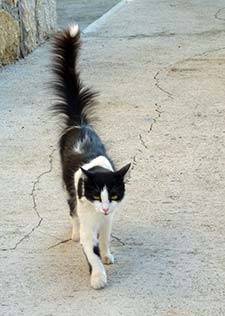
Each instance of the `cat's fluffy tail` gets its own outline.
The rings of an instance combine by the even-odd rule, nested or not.
[[[90,124],[90,117],[93,107],[96,93],[92,91],[88,88],[84,88],[80,80],[77,65],[78,54],[80,47],[80,33],[78,24],[74,24],[64,31],[55,36],[53,42],[53,72],[55,77],[53,82],[53,86],[57,99],[55,105],[51,108],[55,114],[61,114],[64,120],[66,129],[75,126],[79,126],[85,124]]]

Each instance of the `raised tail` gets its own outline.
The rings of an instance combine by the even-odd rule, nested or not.
[[[92,91],[88,88],[84,88],[80,80],[77,65],[78,54],[80,47],[80,32],[77,24],[71,26],[63,32],[56,35],[53,41],[53,72],[55,76],[53,83],[53,87],[58,100],[53,105],[52,109],[55,114],[61,114],[64,120],[66,129],[75,126],[79,126],[85,124],[90,124],[90,118],[95,100],[96,93]]]

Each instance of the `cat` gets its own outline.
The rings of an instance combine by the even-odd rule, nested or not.
[[[102,289],[107,283],[107,278],[104,266],[103,264],[110,264],[114,263],[114,258],[110,251],[110,241],[113,217],[115,208],[123,199],[125,192],[125,185],[124,178],[131,165],[130,163],[116,171],[113,162],[108,156],[104,145],[92,126],[92,116],[96,103],[96,93],[82,85],[77,68],[77,62],[80,45],[80,32],[78,24],[74,24],[62,32],[56,34],[53,40],[53,63],[52,67],[54,78],[52,83],[57,100],[52,107],[53,112],[58,115],[63,119],[64,127],[59,143],[63,180],[69,197],[68,202],[73,225],[72,232],[72,240],[80,242],[89,265],[91,286],[95,289]]]

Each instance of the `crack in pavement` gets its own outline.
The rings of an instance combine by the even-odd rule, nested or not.
[[[203,57],[208,54],[216,52],[223,50],[225,50],[225,46],[223,46],[223,47],[211,49],[209,50],[207,50],[201,53],[197,53],[193,55],[192,56],[181,60],[169,65],[170,66],[166,67],[167,71],[168,71],[174,68],[178,65],[185,63],[183,62],[191,61],[198,57]]]
[[[162,87],[161,86],[159,82],[160,82],[160,79],[158,77],[162,70],[159,70],[154,76],[154,80],[156,81],[155,84],[156,87],[164,93],[171,99],[173,99],[173,97],[171,93]]]
[[[70,239],[63,240],[57,243],[52,245],[47,248],[48,250],[54,248],[55,248],[60,245],[66,243],[70,241],[72,241],[71,237]],[[120,238],[114,235],[110,235],[112,236],[112,239],[114,239],[118,241],[123,247],[125,244]]]
[[[138,153],[137,153],[132,157],[131,164],[131,171],[134,169],[137,164],[137,157]]]
[[[44,220],[43,219],[39,213],[37,209],[37,205],[35,193],[36,189],[36,186],[40,183],[40,179],[45,175],[51,173],[53,166],[53,155],[56,150],[57,149],[53,149],[49,155],[49,168],[48,170],[41,173],[36,179],[33,184],[32,190],[30,195],[32,196],[33,204],[33,208],[38,217],[42,220]]]
[[[22,237],[15,245],[15,246],[8,248],[4,248],[0,249],[2,251],[11,251],[16,250],[19,245],[26,239],[30,237],[33,232],[40,226],[43,220],[43,218],[40,214],[37,209],[37,205],[35,193],[37,185],[39,184],[42,177],[47,174],[51,173],[53,166],[53,155],[56,150],[57,149],[53,149],[49,155],[49,168],[48,170],[41,173],[36,179],[33,183],[33,185],[32,190],[30,196],[31,194],[33,205],[33,209],[35,212],[39,220],[38,219],[38,223],[33,226],[31,230]]]
[[[157,71],[153,78],[154,78],[155,82],[155,86],[170,99],[174,101],[174,97],[172,93],[161,86],[159,76],[162,71],[168,70],[170,69],[176,65],[192,59],[196,57],[203,56],[207,54],[219,51],[225,49],[225,47],[219,47],[221,48],[210,49],[212,50],[207,50],[201,53],[198,53],[190,57],[177,62],[170,65],[161,69],[162,70]],[[153,120],[147,132],[148,134],[152,132],[153,128],[154,125],[161,116],[162,112],[164,111],[160,111],[161,105],[155,103],[156,108],[155,111],[159,114],[151,120]],[[133,156],[132,163],[133,161],[131,170],[133,170],[137,164],[137,159],[138,153],[137,153]],[[143,135],[139,133],[139,139],[143,147],[146,149],[148,148],[145,141],[144,142]],[[218,16],[219,12],[223,9],[220,9],[215,16]]]
[[[157,72],[156,73],[154,76],[155,84],[155,86],[165,94],[171,99],[175,99],[174,98],[173,94],[164,88],[160,85],[160,81],[159,76],[161,72],[165,70],[169,71],[169,70],[177,65],[187,61],[191,61],[193,59],[197,57],[204,56],[207,54],[219,51],[225,49],[225,47],[219,47],[221,48],[216,48],[204,51],[205,52],[194,54],[193,56],[183,59],[172,64],[168,66],[163,68]],[[160,113],[158,117],[160,117],[163,112],[158,109],[155,110]],[[225,8],[223,8],[219,10],[218,9],[217,13],[223,9],[225,9]],[[156,104],[155,104],[156,106],[161,107],[160,105]],[[152,125],[156,122],[154,122],[150,125]]]
[[[154,78],[155,82],[155,86],[169,98],[169,99],[174,100],[174,97],[172,93],[164,88],[160,85],[160,80],[159,76],[161,72],[166,70],[168,71],[174,67],[174,66],[193,59],[200,56],[204,56],[207,54],[219,51],[225,49],[225,47],[220,47],[222,48],[217,48],[205,51],[201,53],[196,54],[191,57],[182,60],[165,67],[158,71],[156,73],[153,78]],[[154,125],[161,116],[162,113],[164,112],[160,110],[162,106],[157,103],[155,103],[156,108],[155,111],[159,114],[151,120],[153,120],[153,121],[150,126],[147,132],[147,133],[151,133]],[[148,148],[142,134],[139,134],[139,139],[141,142],[142,146],[146,149]],[[137,157],[138,153],[136,153],[133,159],[135,162],[135,167],[137,163]],[[221,9],[216,12],[215,17],[219,14],[220,11],[224,9],[225,11],[225,7]]]
[[[157,103],[155,103],[156,108],[155,111],[156,112],[158,113],[156,117],[152,118],[152,122],[153,121],[150,125],[149,129],[147,131],[148,134],[152,132],[153,128],[154,125],[161,116],[161,114],[164,112],[159,110],[161,107],[162,106]],[[148,147],[145,141],[144,140],[143,135],[141,134],[139,134],[139,139],[142,146],[146,149],[148,149]],[[135,157],[136,160],[137,153]]]
[[[152,123],[151,123],[149,128],[148,129],[145,133],[149,134],[152,132],[153,128],[154,125],[161,116],[161,114],[164,112],[160,110],[162,106],[157,103],[155,103],[155,108],[156,106],[155,112],[159,113],[157,115],[157,116],[152,118]],[[157,71],[157,73],[153,77],[156,82],[155,81],[155,86],[162,92],[167,95],[170,99],[174,99],[173,95],[171,93],[160,86],[160,80],[158,77],[160,73],[164,68],[161,70]],[[142,134],[140,133],[138,137],[141,144],[145,149],[148,149],[148,147],[144,139]],[[133,156],[132,161],[132,166],[131,170],[132,170],[136,167],[137,163],[137,160],[138,152]],[[144,153],[139,149],[137,150],[141,153]]]
[[[220,8],[219,11],[218,9],[214,16],[215,18],[215,19],[223,21],[225,21],[225,18],[220,18],[219,16],[221,12],[221,11],[225,10],[225,6],[224,8]]]
[[[159,106],[158,103],[155,103],[156,108],[155,111],[156,112],[159,114],[157,116],[153,118],[153,121],[150,126],[147,132],[148,133],[149,133],[153,130],[153,126],[161,116],[161,115],[163,112],[164,111],[160,111],[159,108],[161,108],[160,104]]]
[[[139,139],[142,146],[146,149],[148,148],[142,136],[142,134],[139,134]]]
[[[124,243],[126,242],[124,242],[118,237],[112,234],[111,237],[116,240],[123,246],[127,245]]]
[[[70,241],[72,241],[71,237],[70,239],[67,239],[59,242],[51,246],[50,246],[47,248],[48,250],[56,247],[62,244],[66,243]]]
[[[39,228],[38,233],[46,236],[51,237],[59,241],[60,241],[62,240],[58,237],[52,234],[51,234],[41,231]]]
[[[157,33],[147,34],[141,33],[137,34],[133,34],[124,36],[115,36],[117,35],[112,36],[108,37],[110,36],[99,35],[93,34],[95,35],[88,34],[88,37],[100,39],[120,39],[118,40],[125,39],[131,40],[134,39],[142,39],[149,38],[166,37],[172,37],[177,35],[176,33],[166,32],[155,32]]]
[[[199,32],[188,32],[190,33],[182,32],[176,32],[178,33],[170,32],[157,32],[149,34],[140,33],[138,34],[134,34],[123,36],[113,36],[95,35],[91,35],[89,32],[88,36],[84,34],[84,36],[89,38],[96,39],[108,39],[113,40],[111,39],[120,40],[136,40],[160,38],[165,37],[165,38],[176,37],[185,37],[183,36],[192,37],[213,36],[224,33],[225,31],[224,29],[214,29],[210,30],[207,30]],[[214,16],[216,19],[221,20],[225,20],[225,19],[219,17],[219,14],[224,8],[218,10]]]

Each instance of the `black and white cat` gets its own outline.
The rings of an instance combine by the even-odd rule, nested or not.
[[[64,182],[69,196],[68,202],[73,224],[72,239],[76,241],[80,240],[89,264],[91,276],[91,286],[96,289],[103,288],[107,282],[107,277],[103,264],[113,264],[114,258],[110,251],[110,239],[114,209],[123,198],[125,191],[124,177],[131,165],[128,164],[116,172],[113,163],[107,154],[104,146],[101,140],[94,130],[90,123],[91,117],[95,104],[95,93],[82,85],[77,68],[77,59],[80,46],[80,33],[78,25],[73,25],[63,32],[55,36],[53,43],[53,72],[55,76],[53,84],[57,98],[57,102],[53,107],[54,112],[61,115],[65,124],[59,143]]]

